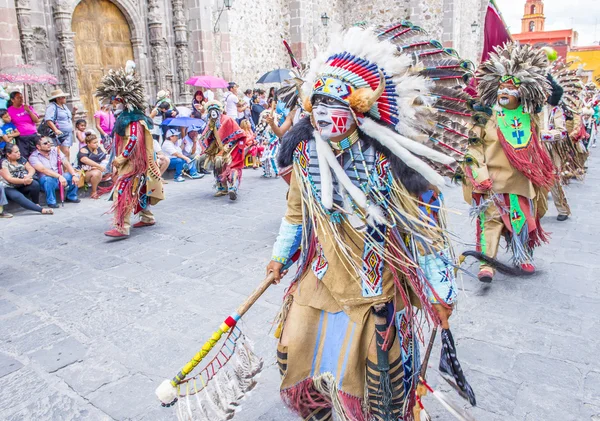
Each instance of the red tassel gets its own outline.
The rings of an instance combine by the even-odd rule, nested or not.
[[[532,249],[535,247],[541,246],[544,243],[549,243],[550,237],[550,233],[544,231],[541,225],[540,218],[536,216],[536,228],[531,233],[530,231],[528,245]]]
[[[302,417],[307,418],[316,409],[331,407],[331,402],[318,392],[314,387],[312,378],[307,378],[301,382],[287,389],[280,391],[281,398],[288,407]]]
[[[493,186],[492,180],[488,179],[485,180],[480,183],[477,182],[473,176],[472,170],[469,166],[465,166],[465,174],[467,178],[471,184],[474,190],[481,192],[485,192],[491,190]]]
[[[532,138],[530,143],[526,148],[519,150],[515,150],[505,139],[500,129],[497,131],[500,142],[505,153],[509,161],[513,167],[522,173],[537,187],[542,187],[548,190],[553,186],[555,179],[555,175],[554,166],[546,150],[541,145],[535,132],[532,132]]]

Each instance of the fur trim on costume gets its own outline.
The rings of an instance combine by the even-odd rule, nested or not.
[[[293,164],[293,155],[297,147],[302,141],[312,139],[313,137],[314,128],[309,117],[301,119],[283,136],[277,158],[277,163],[281,169]]]
[[[530,276],[534,273],[525,271],[519,267],[512,267],[505,264],[496,259],[477,251],[473,251],[469,250],[462,253],[463,256],[468,257],[473,257],[484,262],[488,265],[494,268],[500,272],[507,275],[518,276]]]

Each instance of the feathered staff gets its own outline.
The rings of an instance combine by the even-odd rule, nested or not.
[[[298,61],[297,61],[287,40],[283,39],[282,41],[289,55],[291,62],[291,66],[299,70],[301,69],[301,67]]]
[[[178,420],[231,420],[239,408],[239,402],[256,386],[256,378],[263,368],[263,361],[254,354],[252,344],[237,326],[238,322],[273,282],[274,278],[271,272],[229,318],[228,316],[211,337],[173,379],[165,379],[155,391],[163,407],[170,407],[179,402],[177,410]],[[194,376],[190,378],[186,378],[215,347],[222,337],[229,332],[223,344],[209,363]],[[298,259],[301,253],[297,252],[284,269],[290,268]],[[232,360],[234,361],[228,372],[221,369]],[[213,379],[214,390],[209,392],[207,386]],[[194,403],[191,402],[191,396],[195,396]],[[199,397],[202,391],[203,397]]]

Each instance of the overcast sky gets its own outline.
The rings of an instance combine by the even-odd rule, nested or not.
[[[574,29],[579,33],[578,46],[590,45],[600,40],[600,0],[544,0],[544,11],[546,19],[545,26],[545,30]],[[495,0],[509,28],[511,33],[521,33],[521,20],[524,10],[525,0]]]

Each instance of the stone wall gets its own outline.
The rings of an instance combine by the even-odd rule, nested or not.
[[[153,99],[159,89],[170,88],[177,102],[186,103],[190,89],[181,83],[187,75],[211,74],[234,80],[243,88],[252,87],[263,73],[276,68],[290,68],[290,62],[281,40],[281,34],[289,41],[299,61],[308,64],[317,50],[325,47],[332,32],[341,27],[347,27],[359,21],[382,24],[408,19],[426,29],[431,37],[457,49],[463,57],[475,59],[480,52],[484,11],[487,0],[374,0],[359,2],[352,0],[234,0],[232,10],[223,10],[223,0],[111,0],[122,10],[130,23],[134,54],[149,97]],[[58,77],[63,88],[73,87],[73,64],[69,64],[65,49],[65,37],[70,37],[70,16],[79,0],[0,0],[0,23],[9,25],[0,35],[0,50],[3,66],[24,61],[44,67]],[[33,54],[28,48],[27,57],[22,57],[16,14],[18,4],[26,6],[30,24],[25,35],[34,42]],[[471,24],[474,20],[480,24],[478,34],[471,34]],[[321,19],[323,12],[330,18],[328,27],[323,26]],[[187,24],[187,31],[181,29],[181,21]]]
[[[260,0],[236,0],[235,5],[235,10],[230,11],[228,16],[231,60],[231,79],[236,81],[242,89],[254,87],[257,79],[267,71],[279,68],[291,68],[287,53],[282,43],[282,35],[290,40],[290,26],[292,18],[289,3],[297,0],[282,0],[278,1]]]
[[[0,0],[0,26],[2,29],[0,32],[0,49],[1,67],[13,66],[17,64],[23,63],[18,27],[17,22],[14,0]]]

